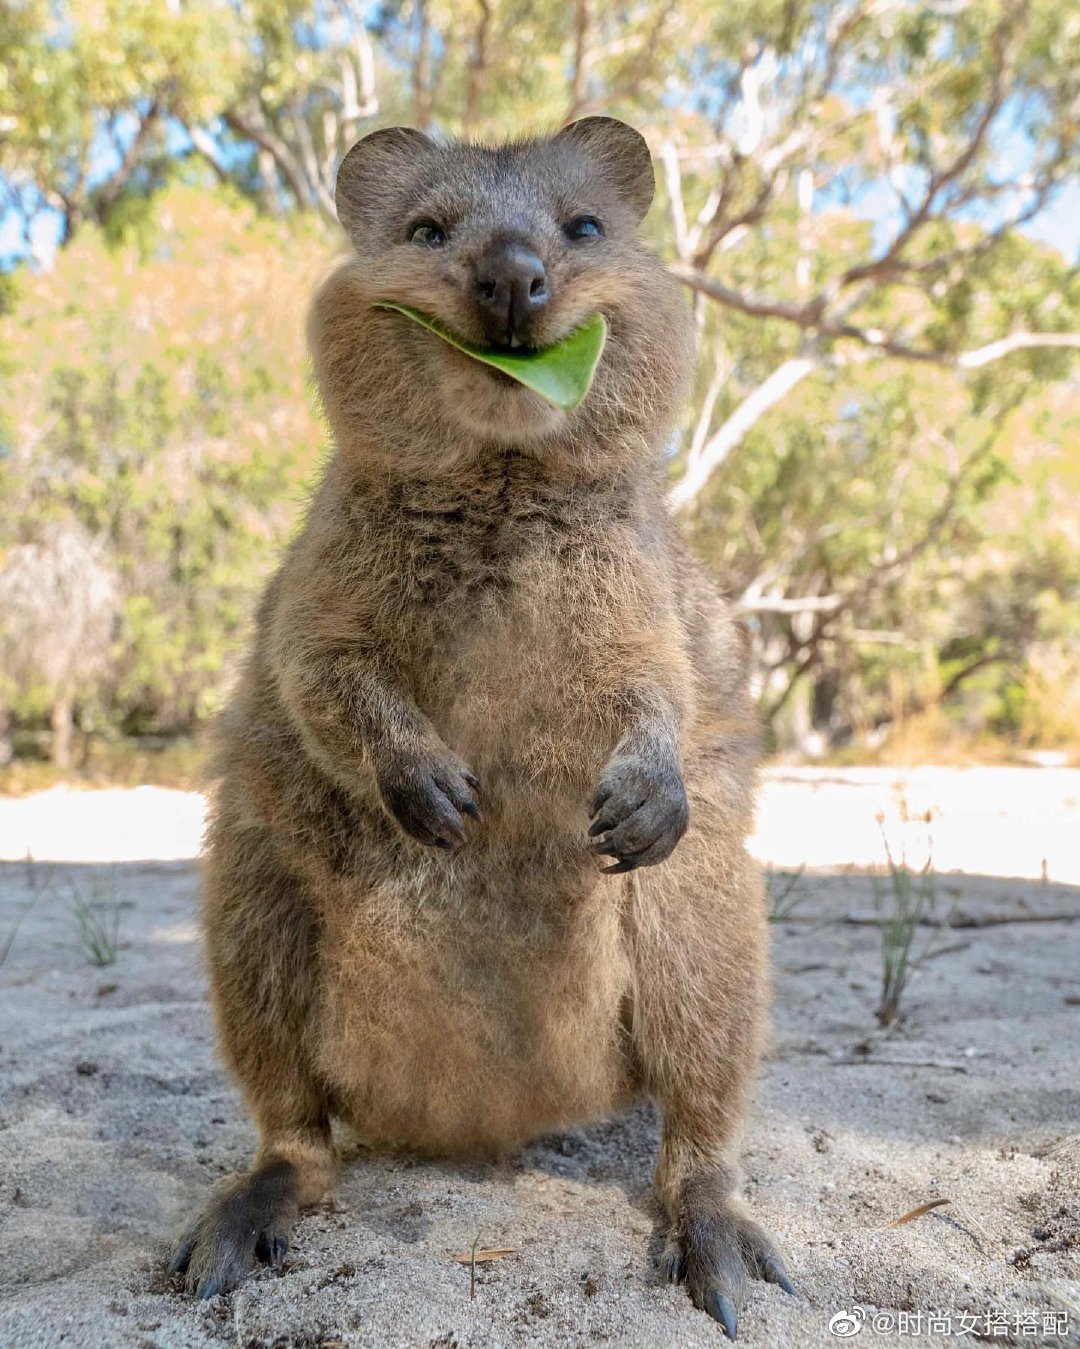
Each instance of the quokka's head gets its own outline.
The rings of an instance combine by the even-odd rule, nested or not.
[[[380,382],[367,396],[382,404],[381,392],[394,388],[403,414],[420,405],[405,391],[417,388],[438,422],[490,441],[520,446],[567,441],[615,423],[635,425],[651,441],[665,434],[684,394],[691,353],[688,317],[674,280],[638,240],[637,229],[654,195],[653,168],[645,141],[633,128],[608,117],[589,117],[550,137],[491,147],[465,143],[439,143],[415,130],[396,128],[374,132],[352,147],[339,168],[335,204],[354,251],[344,271],[347,301],[356,309],[354,335],[366,350],[367,365],[358,351],[332,378]],[[382,300],[419,310],[471,344],[504,350],[543,347],[562,339],[599,311],[607,319],[609,336],[589,394],[574,412],[561,411],[510,377],[467,356],[403,315],[375,307]],[[335,396],[361,411],[361,389],[335,389]],[[313,347],[327,338],[313,328]],[[340,324],[342,295],[334,308]]]

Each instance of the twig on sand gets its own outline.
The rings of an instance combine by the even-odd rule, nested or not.
[[[473,1248],[469,1252],[453,1255],[449,1258],[454,1262],[464,1264],[484,1263],[509,1256],[518,1253],[518,1248]]]
[[[449,1256],[451,1260],[456,1263],[470,1265],[470,1298],[475,1298],[476,1265],[506,1257],[517,1253],[517,1248],[495,1248],[483,1249],[479,1248],[480,1234],[478,1233],[469,1252]]]
[[[939,1069],[961,1073],[967,1073],[968,1069],[966,1065],[957,1061],[926,1059],[911,1059],[873,1056],[869,1055],[849,1055],[849,1056],[830,1058],[829,1062],[834,1066],[889,1066],[913,1068]]]
[[[939,1198],[927,1202],[913,1209],[896,1219],[886,1224],[886,1228],[895,1228],[906,1224],[941,1206],[950,1204],[951,1200],[947,1198]]]
[[[913,963],[915,967],[919,967],[928,961],[947,954],[956,953],[970,948],[972,942],[966,941],[961,941],[942,947],[932,948],[916,959]]]
[[[981,915],[955,914],[949,922],[949,926],[955,929],[988,927],[1016,923],[1057,922],[1074,922],[1080,920],[1080,911],[1075,910],[1051,913],[1029,913],[1025,914]]]
[[[976,914],[955,913],[942,920],[925,914],[917,920],[917,925],[948,929],[970,929],[1012,924],[1044,922],[1071,922],[1080,921],[1080,910],[1046,913]],[[880,927],[886,925],[890,919],[865,914],[849,913],[824,922],[834,921],[842,925]],[[822,915],[806,914],[789,917],[786,921],[795,922],[810,922],[822,920]]]

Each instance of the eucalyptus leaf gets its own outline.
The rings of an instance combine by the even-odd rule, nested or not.
[[[606,340],[607,324],[602,314],[596,314],[560,341],[542,348],[507,351],[476,346],[467,342],[432,318],[413,308],[391,302],[379,302],[377,307],[398,312],[426,328],[463,353],[506,374],[537,393],[562,410],[569,411],[577,407],[588,393]]]

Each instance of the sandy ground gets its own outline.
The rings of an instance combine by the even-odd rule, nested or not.
[[[720,1345],[721,1332],[676,1289],[655,1282],[660,1228],[648,1189],[657,1125],[650,1109],[537,1145],[501,1165],[435,1165],[404,1157],[357,1155],[333,1204],[302,1220],[283,1276],[260,1273],[231,1296],[195,1305],[163,1279],[164,1240],[221,1175],[243,1165],[254,1141],[237,1098],[215,1062],[195,925],[195,852],[203,814],[199,798],[145,788],[123,793],[50,793],[0,804],[0,857],[38,859],[0,866],[0,1346],[271,1346]],[[931,1345],[958,1336],[1018,1344],[1080,1342],[1080,772],[1065,770],[774,771],[764,793],[755,850],[776,869],[810,864],[783,900],[791,915],[774,926],[775,1029],[744,1151],[747,1200],[783,1246],[801,1298],[755,1283],[740,1320],[740,1341],[757,1347],[838,1344],[829,1322],[846,1310],[855,1343]],[[893,852],[919,864],[932,848],[937,912],[951,927],[918,930],[915,952],[923,958],[905,997],[903,1022],[887,1034],[874,1021],[880,979],[879,884],[854,868],[883,861],[880,814]],[[80,903],[121,920],[115,964],[92,967],[71,911]],[[450,1260],[476,1240],[517,1253],[477,1268],[473,1297],[468,1269]],[[935,1197],[951,1202],[901,1227],[886,1224]],[[774,871],[774,896],[789,883]]]

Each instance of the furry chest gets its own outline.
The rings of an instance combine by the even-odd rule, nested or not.
[[[605,679],[603,648],[577,626],[572,611],[554,587],[546,593],[531,583],[503,595],[500,605],[478,606],[441,645],[426,675],[420,703],[448,742],[474,764],[478,774],[484,765],[518,775],[521,781],[538,785],[575,784],[579,792],[585,791],[611,747],[614,730],[600,695]]]
[[[641,543],[606,494],[528,479],[536,466],[513,464],[462,498],[413,495],[398,508],[403,523],[394,570],[386,579],[397,613],[408,615],[407,646],[401,655],[414,698],[449,746],[468,761],[486,788],[541,809],[582,808],[620,732],[611,691],[616,679],[612,656],[619,628],[627,626],[624,597]]]

